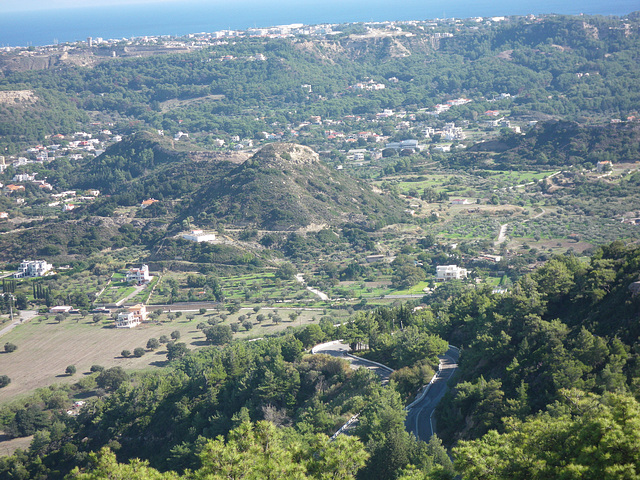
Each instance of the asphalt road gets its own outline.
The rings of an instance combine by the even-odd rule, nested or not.
[[[433,416],[435,409],[447,390],[447,383],[456,370],[459,353],[458,348],[451,347],[444,355],[440,356],[440,369],[434,381],[428,386],[425,395],[418,401],[414,402],[408,409],[405,424],[408,432],[414,433],[416,437],[424,441],[428,441],[436,430],[435,420]]]
[[[375,372],[381,379],[383,384],[388,383],[390,375],[393,371],[392,369],[383,365],[361,358],[348,355],[350,349],[349,345],[345,344],[340,341],[334,341],[315,346],[312,350],[312,353],[316,354],[320,353],[335,356],[349,361],[352,369],[367,368]]]

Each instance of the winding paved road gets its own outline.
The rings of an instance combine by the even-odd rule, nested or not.
[[[450,346],[449,350],[440,357],[440,366],[439,370],[434,378],[420,397],[408,407],[408,411],[405,423],[407,430],[423,441],[427,442],[436,431],[435,419],[433,417],[435,409],[447,390],[447,383],[454,373],[457,367],[457,363],[459,356],[459,351],[456,347]]]
[[[345,359],[350,362],[351,368],[355,370],[362,367],[367,368],[375,372],[381,379],[383,384],[387,384],[393,369],[378,363],[358,357],[353,356],[349,354],[350,346],[338,340],[318,345],[312,348],[312,354],[326,354]]]
[[[433,415],[435,409],[447,390],[447,384],[457,368],[457,362],[459,358],[459,351],[457,347],[451,346],[445,354],[440,356],[439,370],[432,381],[412,404],[407,407],[407,415],[405,423],[406,429],[420,439],[427,442],[435,432],[435,422]],[[322,353],[349,360],[352,370],[363,367],[370,369],[379,375],[383,384],[388,383],[390,375],[393,371],[391,368],[365,359],[353,356],[349,354],[350,347],[339,340],[318,345],[311,350],[313,354]]]

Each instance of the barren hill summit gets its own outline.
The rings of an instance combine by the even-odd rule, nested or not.
[[[317,163],[320,161],[318,154],[309,147],[290,143],[274,143],[265,146],[261,149],[252,157],[252,161],[258,163],[263,167],[269,167],[274,168],[292,166],[302,166]]]

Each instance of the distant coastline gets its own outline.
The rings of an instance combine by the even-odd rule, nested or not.
[[[371,21],[424,20],[436,18],[460,18],[551,13],[573,15],[578,14],[623,16],[640,8],[636,0],[590,0],[576,1],[541,0],[534,5],[527,1],[517,0],[502,4],[492,0],[480,0],[473,2],[458,0],[435,0],[427,3],[423,0],[405,0],[400,6],[396,2],[352,0],[319,2],[314,0],[304,3],[246,0],[231,4],[203,3],[195,0],[187,2],[105,7],[92,7],[29,12],[5,12],[0,17],[0,47],[39,46],[86,40],[87,36],[114,39],[159,35],[182,36],[193,33],[218,31],[226,29],[243,30],[253,27],[264,27],[294,23],[308,24],[363,22]]]

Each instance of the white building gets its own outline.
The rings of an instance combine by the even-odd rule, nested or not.
[[[115,328],[133,328],[145,321],[147,316],[146,307],[144,304],[138,304],[128,308],[128,312],[119,313],[115,321]]]
[[[448,265],[444,266],[437,266],[436,271],[436,281],[446,281],[456,279],[462,279],[466,278],[468,273],[467,269],[462,268],[455,265]]]
[[[197,229],[185,234],[181,234],[182,238],[189,241],[200,242],[208,242],[216,240],[215,234],[211,233],[204,233],[203,230]]]
[[[126,282],[133,282],[139,284],[146,283],[150,282],[153,277],[149,275],[149,270],[147,265],[143,264],[140,268],[132,268],[127,272],[126,277]]]
[[[14,278],[37,277],[43,276],[53,268],[51,264],[48,264],[45,260],[41,260],[31,261],[23,260],[17,272],[13,276]]]
[[[32,175],[28,174],[15,174],[12,180],[14,182],[23,182],[34,181],[37,174],[37,173]]]

